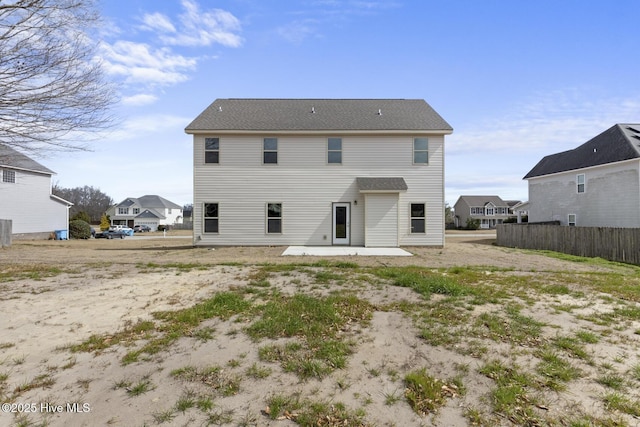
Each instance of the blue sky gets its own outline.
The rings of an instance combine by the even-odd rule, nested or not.
[[[342,0],[164,0],[103,0],[100,6],[105,25],[99,51],[108,78],[116,82],[120,101],[114,111],[118,125],[92,143],[93,152],[56,154],[40,161],[58,173],[53,180],[63,187],[96,186],[117,201],[154,193],[180,204],[192,202],[192,139],[184,133],[184,127],[216,98],[399,98],[426,99],[455,129],[445,142],[445,200],[452,205],[462,194],[496,194],[505,199],[527,200],[527,185],[521,178],[545,155],[573,148],[617,123],[640,123],[639,35],[640,1],[634,0],[484,0]]]

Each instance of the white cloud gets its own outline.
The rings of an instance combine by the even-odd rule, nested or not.
[[[156,12],[151,14],[145,14],[142,19],[147,29],[151,30],[155,30],[163,32],[175,33],[176,29],[168,17],[160,13]]]
[[[447,154],[456,155],[471,153],[501,153],[546,155],[575,148],[617,123],[637,122],[640,109],[640,102],[638,96],[621,99],[597,96],[593,91],[569,89],[540,94],[533,99],[512,108],[512,112],[500,117],[485,119],[482,123],[470,122],[466,129],[456,131],[448,138]]]
[[[234,15],[227,11],[219,9],[201,10],[199,5],[194,0],[182,0],[184,11],[178,18],[180,25],[174,25],[168,17],[159,13],[145,14],[143,18],[143,29],[156,31],[160,40],[168,45],[187,46],[210,46],[217,43],[229,47],[239,47],[242,43],[242,39],[238,34],[241,29],[240,21]]]
[[[137,95],[127,96],[122,98],[122,104],[129,106],[139,106],[148,105],[152,104],[157,101],[158,97],[154,95],[148,94],[135,94]]]
[[[185,81],[189,78],[186,72],[195,69],[198,60],[173,53],[169,48],[159,48],[155,49],[146,44],[126,41],[118,41],[112,45],[105,43],[101,45],[105,70],[108,74],[125,77],[125,83],[142,83],[148,85],[170,85]]]

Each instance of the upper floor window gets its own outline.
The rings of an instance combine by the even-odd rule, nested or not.
[[[330,164],[342,164],[342,138],[328,138],[328,155],[327,162]]]
[[[132,208],[133,214],[136,215],[140,213],[140,208]]]
[[[577,193],[585,193],[585,175],[583,174],[578,174],[576,179],[577,185]]]
[[[219,138],[205,138],[205,163],[215,164],[219,164]]]
[[[118,210],[118,214],[121,215],[127,215],[129,210],[128,208],[124,207],[119,207]]]
[[[492,205],[490,205],[485,207],[485,215],[489,216],[493,216],[495,211],[494,210],[494,206]]]
[[[204,218],[204,233],[218,233],[219,219],[218,203],[205,203],[204,206],[203,216]]]
[[[267,233],[282,233],[282,203],[267,203]]]
[[[2,181],[6,183],[15,183],[16,181],[16,176],[15,171],[11,170],[3,170],[2,173]]]
[[[263,143],[263,164],[278,164],[278,142],[277,138],[264,138]]]
[[[425,225],[425,203],[412,203],[410,207],[411,221],[411,233],[425,233],[426,228]]]
[[[414,138],[413,145],[413,164],[428,164],[428,138]]]

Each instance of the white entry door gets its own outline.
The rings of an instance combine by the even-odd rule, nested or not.
[[[333,210],[332,243],[335,245],[350,245],[350,203],[333,203]]]

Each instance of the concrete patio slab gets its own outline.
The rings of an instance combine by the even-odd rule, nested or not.
[[[412,254],[400,248],[380,248],[358,247],[332,246],[323,246],[319,247],[305,246],[290,246],[283,252],[281,256],[412,256]]]

